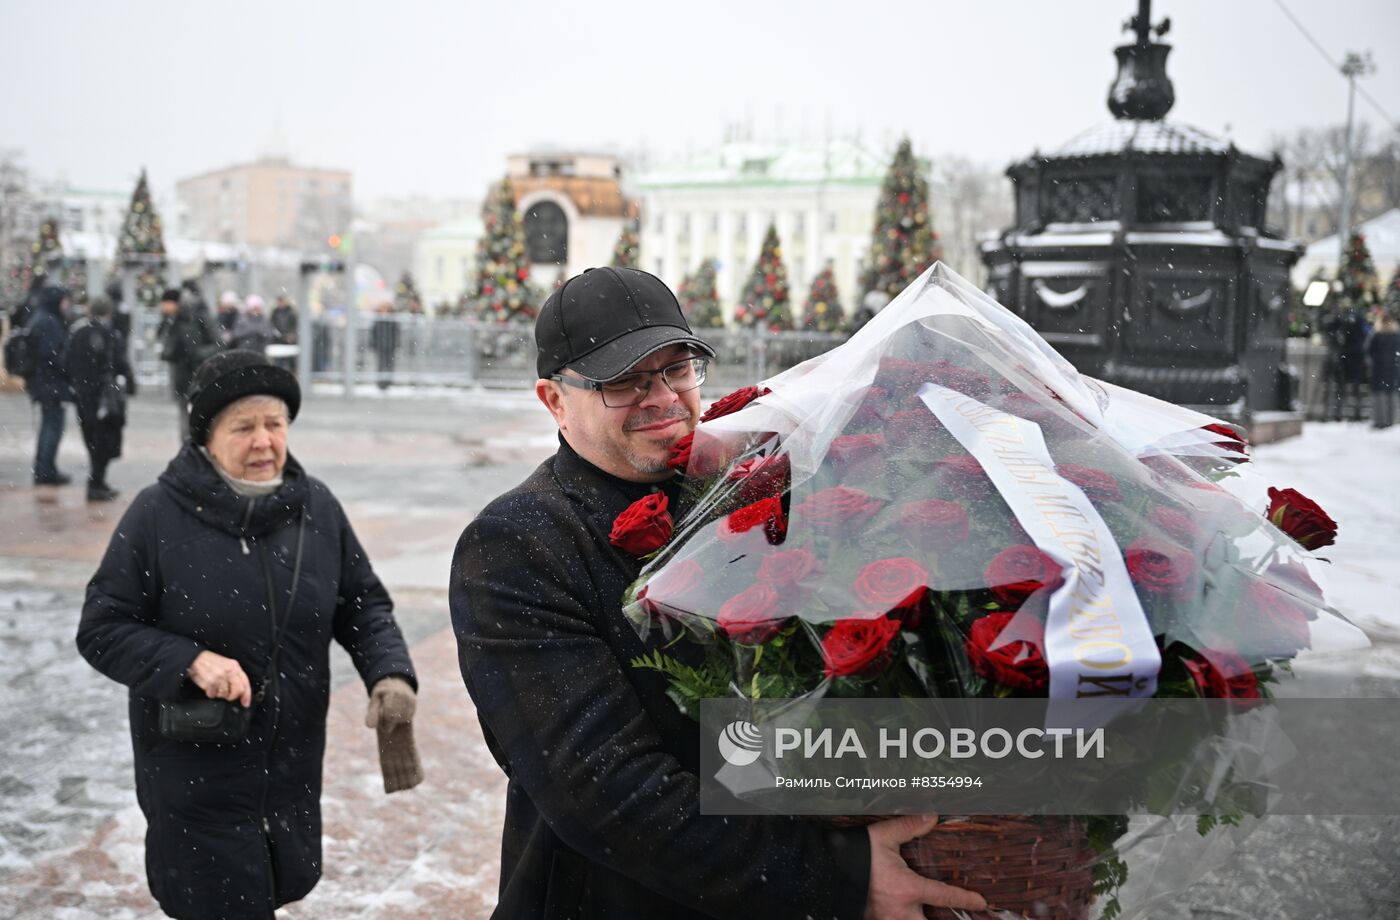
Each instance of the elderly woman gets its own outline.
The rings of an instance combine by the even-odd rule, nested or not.
[[[330,681],[328,652],[331,638],[345,646],[371,695],[367,722],[378,729],[386,792],[411,787],[422,779],[410,733],[417,682],[405,643],[392,615],[392,604],[334,496],[287,453],[287,431],[300,406],[296,377],[249,351],[228,351],[210,358],[196,370],[188,400],[190,438],[156,483],[140,493],[121,520],[87,592],[76,642],[82,654],[97,670],[128,687],[137,797],[147,821],[146,864],[150,890],[169,916],[184,918],[270,918],[278,906],[305,897],[321,872],[320,788]]]

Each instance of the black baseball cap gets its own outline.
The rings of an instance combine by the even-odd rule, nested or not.
[[[548,297],[540,311],[535,326],[538,377],[547,379],[567,366],[591,380],[607,380],[619,375],[656,350],[680,343],[712,357],[715,349],[693,334],[672,291],[659,278],[637,269],[605,267],[588,269],[568,280]]]

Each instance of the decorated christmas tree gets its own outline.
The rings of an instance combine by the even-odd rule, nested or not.
[[[803,312],[803,329],[822,332],[837,332],[845,326],[845,315],[840,304],[832,265],[829,261],[822,270],[811,283]]]
[[[1386,290],[1383,301],[1385,308],[1392,316],[1400,317],[1400,265],[1397,265],[1393,271],[1390,282]]]
[[[27,280],[41,275],[46,282],[58,283],[62,280],[58,278],[50,278],[50,267],[56,267],[64,255],[59,234],[59,225],[57,219],[52,217],[42,220],[39,235],[31,245],[27,271]]]
[[[121,271],[128,261],[137,267],[135,296],[138,303],[153,308],[157,305],[163,288],[164,248],[161,220],[155,209],[150,193],[146,174],[143,168],[131,197],[131,201],[121,229],[114,261],[114,271]]]
[[[929,211],[928,184],[913,153],[908,138],[901,141],[883,182],[876,208],[874,227],[867,266],[861,280],[861,293],[879,290],[892,299],[941,255],[936,236],[932,229]]]
[[[395,286],[394,309],[399,312],[416,312],[421,306],[421,297],[414,282],[410,271],[404,270],[400,279]]]
[[[792,328],[787,277],[776,229],[771,223],[765,235],[760,253],[735,311],[735,320],[740,326],[765,328],[774,332]]]
[[[611,265],[615,267],[640,268],[639,251],[639,232],[638,221],[634,219],[627,222],[624,226],[615,245]]]
[[[1338,277],[1342,287],[1338,302],[1342,308],[1352,307],[1362,311],[1373,304],[1377,280],[1375,267],[1363,234],[1356,232],[1350,237]]]
[[[717,291],[717,273],[715,261],[706,259],[693,276],[688,277],[682,285],[679,299],[684,313],[692,328],[722,328],[724,323]]]
[[[477,247],[477,274],[471,297],[478,315],[485,320],[495,322],[532,322],[539,307],[539,294],[529,282],[529,269],[523,228],[515,207],[515,196],[512,184],[507,176],[491,188],[482,210],[485,232]]]

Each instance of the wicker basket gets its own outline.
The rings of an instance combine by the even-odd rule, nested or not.
[[[903,845],[900,852],[919,874],[982,894],[990,907],[1035,920],[1087,920],[1092,903],[1093,867],[1096,858],[1083,825],[1071,818],[982,816],[942,820],[931,832]],[[926,908],[926,917],[936,920],[956,920],[959,914],[947,909]],[[867,824],[880,819],[871,816],[835,819],[842,824]]]

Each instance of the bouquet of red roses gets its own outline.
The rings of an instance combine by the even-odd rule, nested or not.
[[[1314,622],[1327,615],[1312,550],[1331,543],[1337,527],[1321,509],[1294,491],[1268,488],[1267,505],[1247,471],[1248,447],[1236,430],[1214,419],[1082,376],[1022,321],[940,264],[923,275],[848,342],[773,379],[716,401],[671,459],[687,495],[673,522],[668,509],[628,509],[614,542],[650,560],[624,602],[636,626],[704,645],[703,664],[685,664],[661,648],[633,664],[665,673],[676,705],[694,716],[703,698],[902,697],[1260,697],[1311,641]],[[1121,879],[1122,864],[1110,857],[1095,870],[1100,891]],[[1110,818],[1108,827],[1088,828],[1103,848],[1123,828]]]

